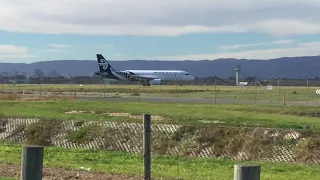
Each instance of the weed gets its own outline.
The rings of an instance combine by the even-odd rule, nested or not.
[[[19,125],[15,128],[10,136],[14,136],[18,135],[24,131],[25,131],[25,130],[27,126],[28,125],[22,124],[20,125]]]
[[[0,100],[12,100],[10,101],[15,100],[16,100],[20,97],[19,96],[18,94],[4,94],[0,95]]]
[[[308,163],[312,163],[316,160],[319,160],[320,158],[320,135],[313,135],[315,136],[307,137],[306,140],[301,143],[296,149],[297,154],[296,159],[297,160],[301,162]]]
[[[60,120],[53,119],[51,120],[41,120],[38,122],[37,123],[28,125],[25,130],[26,132],[26,144],[48,146],[52,145],[51,142],[51,138],[61,131],[61,125],[62,125]]]
[[[6,125],[8,122],[8,120],[4,118],[5,117],[0,114],[0,126],[6,126]]]
[[[95,139],[96,138],[100,137],[102,130],[101,126],[95,125],[97,124],[92,124],[94,125],[85,126],[78,128],[80,129],[75,130],[71,130],[67,132],[66,139],[70,141],[70,142],[77,143],[82,143],[91,141]]]
[[[82,121],[78,121],[74,122],[74,126],[82,126],[84,123],[83,119]]]

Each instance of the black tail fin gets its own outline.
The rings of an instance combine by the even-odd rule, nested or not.
[[[96,54],[99,67],[101,73],[102,72],[107,72],[109,73],[108,70],[109,72],[112,67],[111,66],[106,60],[103,56],[102,54]]]

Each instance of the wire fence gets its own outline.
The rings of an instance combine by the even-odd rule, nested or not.
[[[148,175],[145,170],[148,164],[143,165],[146,160],[146,147],[151,147],[151,174],[154,179],[229,179],[233,178],[233,171],[229,168],[234,164],[227,160],[244,161],[254,161],[300,163],[320,165],[320,151],[312,146],[319,141],[319,134],[315,134],[290,130],[242,127],[242,128],[201,125],[197,126],[185,125],[151,124],[151,134],[146,134],[146,124],[140,123],[123,123],[99,121],[93,121],[51,120],[6,118],[1,120],[1,129],[0,138],[3,143],[1,152],[2,162],[20,162],[21,147],[13,144],[34,144],[46,146],[45,155],[45,164],[51,167],[70,167],[92,171],[103,171],[110,174],[132,174],[129,179],[139,179]]]
[[[235,104],[239,103],[244,104],[276,104],[295,105],[316,106],[320,105],[320,95],[317,90],[319,89],[317,80],[309,80],[303,83],[298,86],[290,85],[297,83],[292,83],[292,80],[275,80],[265,82],[255,81],[245,84],[237,86],[215,85],[185,85],[179,86],[178,84],[174,85],[154,85],[150,86],[134,85],[118,85],[101,83],[99,84],[16,84],[2,84],[1,93],[1,99],[56,99],[61,98],[74,99],[101,100],[107,101],[112,100],[149,101],[154,102],[174,102],[197,103]]]

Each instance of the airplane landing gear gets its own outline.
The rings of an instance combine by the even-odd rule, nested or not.
[[[143,84],[143,86],[150,86],[149,82],[146,80],[145,80]]]

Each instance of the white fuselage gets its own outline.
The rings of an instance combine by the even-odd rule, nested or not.
[[[131,72],[138,76],[137,78],[142,77],[150,78],[155,79],[161,79],[161,81],[191,81],[195,79],[196,78],[189,73],[185,71],[175,70],[126,70],[121,72]]]

